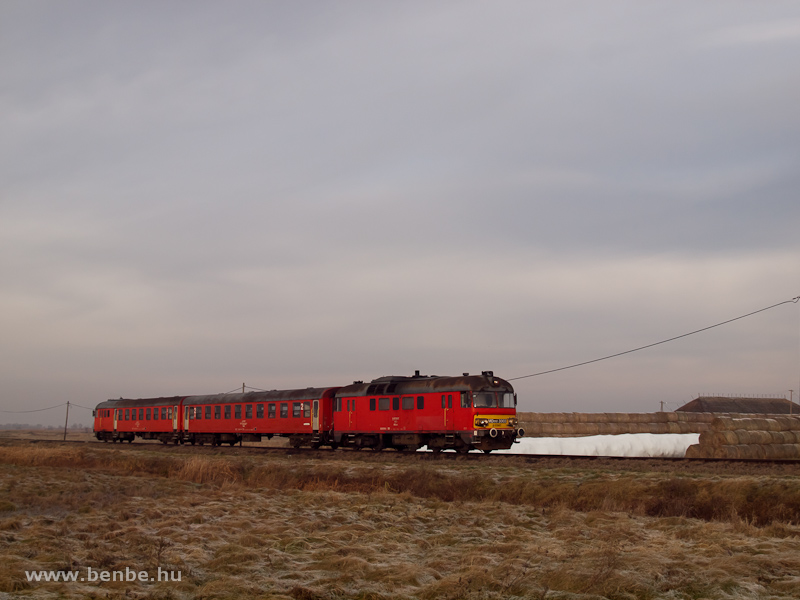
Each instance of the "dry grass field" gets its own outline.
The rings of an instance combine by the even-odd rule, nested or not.
[[[701,465],[685,463],[540,460],[504,457],[460,457],[451,461],[429,456],[345,452],[278,454],[250,448],[197,449],[146,444],[66,444],[4,440],[0,446],[0,598],[142,598],[446,599],[563,598],[800,598],[800,467]],[[181,582],[29,582],[24,572],[46,570],[75,571],[83,578],[89,570],[156,572],[158,568],[181,575]]]

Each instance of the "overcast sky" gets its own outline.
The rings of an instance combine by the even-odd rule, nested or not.
[[[709,1],[434,2],[47,2],[2,0],[0,15],[0,409],[33,410],[68,401],[90,407],[108,398],[226,392],[242,384],[267,389],[346,384],[390,374],[456,374],[489,370],[508,379],[619,352],[726,320],[800,295],[800,2]],[[662,400],[673,410],[701,393],[784,394],[800,385],[800,307],[788,304],[714,330],[620,358],[515,382],[523,411],[654,411]],[[0,413],[4,422],[63,423],[63,409],[29,415]],[[76,410],[75,421],[89,422],[89,412]]]

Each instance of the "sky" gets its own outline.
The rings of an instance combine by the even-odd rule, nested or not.
[[[106,399],[219,393],[245,385],[263,390],[342,385],[386,375],[493,373],[511,379],[624,351],[721,322],[800,295],[800,3],[733,1],[513,1],[163,2],[2,0],[0,15],[0,410],[39,410],[66,402],[91,407]],[[800,383],[800,304],[786,304],[712,330],[608,361],[515,381],[521,411],[642,412],[673,410],[700,394],[796,394]],[[63,423],[63,408],[35,413],[0,412],[0,422]],[[89,413],[76,408],[75,420],[89,423]]]

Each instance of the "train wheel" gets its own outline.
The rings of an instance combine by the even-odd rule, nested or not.
[[[456,449],[456,452],[463,455],[468,453],[469,451],[469,446],[463,446]]]
[[[437,456],[441,454],[442,450],[443,449],[439,447],[435,447],[430,449],[433,454],[433,455]]]
[[[236,443],[235,439],[234,441],[229,442],[229,444],[232,448]]]
[[[492,450],[490,449],[485,449],[482,451],[486,454],[490,454]]]

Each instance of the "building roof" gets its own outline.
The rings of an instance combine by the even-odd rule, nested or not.
[[[677,409],[677,411],[686,412],[731,413],[776,414],[800,414],[800,405],[783,398],[758,398],[736,397],[719,397],[701,396]]]

